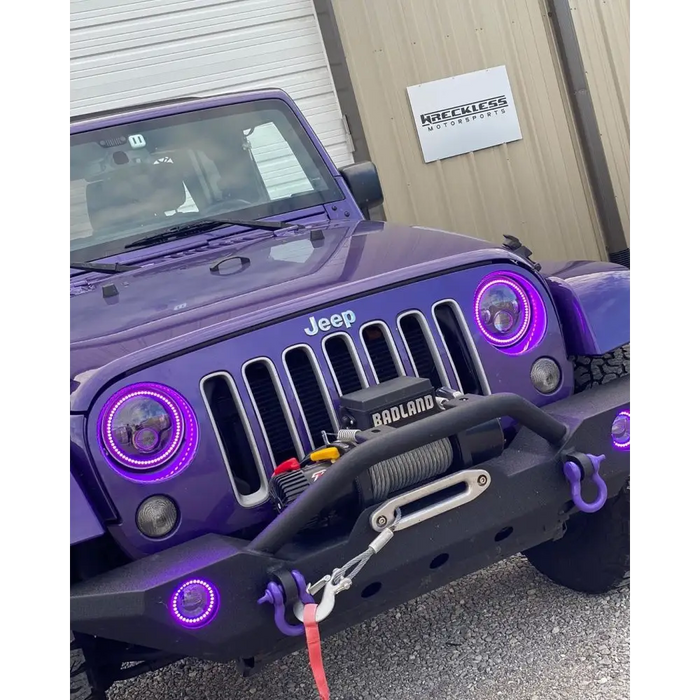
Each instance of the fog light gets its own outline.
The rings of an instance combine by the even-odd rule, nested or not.
[[[625,410],[618,413],[612,424],[611,431],[611,436],[613,445],[616,449],[623,450],[629,450],[630,446],[630,414],[629,410]]]
[[[194,628],[202,627],[212,621],[218,610],[219,600],[219,593],[214,585],[201,579],[191,579],[182,584],[173,594],[170,607],[171,613],[176,620],[185,627]]]
[[[531,371],[531,381],[535,388],[541,393],[546,394],[550,394],[557,390],[561,381],[561,371],[557,362],[550,358],[543,357],[538,359],[532,366]]]
[[[158,495],[147,498],[138,508],[136,519],[137,525],[140,531],[149,538],[159,538],[164,537],[170,533],[176,526],[178,519],[178,510],[176,504],[168,496]]]

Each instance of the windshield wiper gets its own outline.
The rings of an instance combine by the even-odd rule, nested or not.
[[[300,225],[294,222],[284,221],[249,220],[244,220],[232,218],[217,217],[213,219],[206,219],[209,221],[216,221],[224,224],[235,225],[252,228],[259,228],[265,230],[280,230],[286,228],[294,227],[298,228]]]
[[[125,249],[173,240],[208,231],[224,226],[235,225],[274,231],[299,225],[292,222],[278,221],[257,221],[221,218],[206,218],[191,222],[185,223],[164,229],[125,245]]]
[[[128,265],[117,263],[102,263],[80,262],[75,262],[71,261],[69,268],[82,271],[90,271],[108,273],[117,273],[130,271],[138,269],[141,266],[133,265]]]

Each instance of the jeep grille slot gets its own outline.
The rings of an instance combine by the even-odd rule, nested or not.
[[[443,339],[451,363],[460,385],[459,389],[464,393],[483,394],[483,386],[473,360],[476,353],[471,337],[466,329],[466,323],[459,307],[454,301],[444,301],[435,305],[433,309],[434,317]]]
[[[267,483],[259,453],[251,448],[254,444],[250,428],[232,379],[228,374],[220,373],[205,378],[202,382],[202,392],[207,410],[218,440],[236,496],[241,504],[248,506],[258,505],[267,498]]]
[[[323,347],[339,393],[341,395],[357,391],[367,386],[357,353],[350,337],[342,333],[329,336],[323,341]]]
[[[286,350],[283,356],[286,370],[296,394],[296,398],[301,409],[301,414],[307,429],[312,446],[317,447],[323,444],[322,437],[322,431],[331,433],[338,429],[327,388],[316,360],[308,346],[298,346]]]
[[[243,372],[254,407],[258,415],[271,455],[274,464],[278,464],[293,457],[303,457],[289,409],[275,369],[270,361],[265,358],[249,361],[244,367]]]
[[[405,373],[401,363],[392,337],[386,324],[378,322],[365,325],[361,330],[361,338],[372,366],[376,380],[379,383],[393,379]]]
[[[398,320],[398,326],[408,352],[409,358],[416,376],[428,379],[436,389],[449,384],[438,350],[424,316],[418,312],[408,312],[400,316]]]

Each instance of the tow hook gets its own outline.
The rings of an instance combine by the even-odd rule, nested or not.
[[[607,500],[607,486],[599,473],[601,462],[605,459],[605,455],[598,456],[576,452],[572,452],[564,456],[563,472],[570,486],[572,500],[577,508],[584,513],[594,513],[601,509]],[[581,495],[581,485],[584,478],[589,478],[596,485],[598,493],[595,499],[590,503],[585,501]]]

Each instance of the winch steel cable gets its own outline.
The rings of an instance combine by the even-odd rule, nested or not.
[[[445,472],[451,466],[453,459],[453,450],[449,439],[443,439],[379,463],[370,468],[369,472],[372,488],[372,494],[375,500],[385,500],[390,493],[438,476]]]

